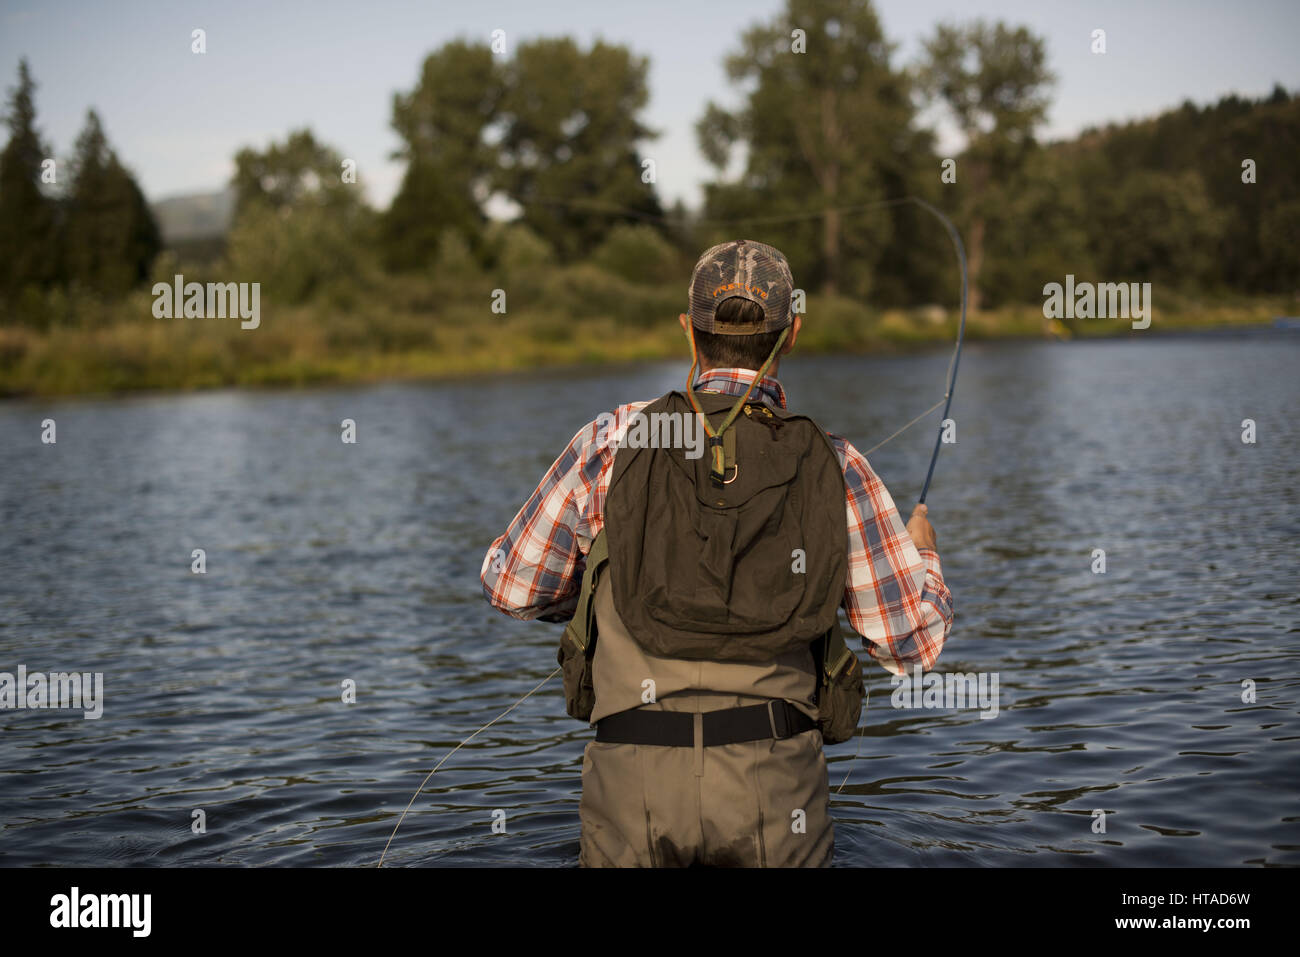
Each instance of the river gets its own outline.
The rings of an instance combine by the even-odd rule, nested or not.
[[[617,404],[682,386],[683,362],[428,384],[0,403],[0,670],[103,672],[103,717],[66,710],[0,710],[0,865],[374,865],[406,802],[434,763],[553,671],[558,626],[513,621],[486,606],[477,577],[485,551],[577,428]],[[1297,581],[1300,335],[1275,332],[1238,336],[1152,337],[1090,342],[967,345],[953,407],[957,442],[943,447],[929,501],[957,617],[937,671],[998,674],[999,712],[893,708],[889,674],[871,664],[864,736],[829,748],[837,865],[1300,865],[1300,694]],[[559,676],[449,759],[415,803],[388,852],[386,865],[575,865],[582,749],[592,732],[564,715]],[[946,352],[895,357],[790,357],[780,372],[792,405],[865,450],[942,397]],[[870,456],[905,514],[920,490],[938,413]],[[340,420],[357,422],[357,443],[340,441]],[[40,442],[43,419],[55,419],[57,443]],[[506,833],[492,833],[493,810],[505,810]],[[206,573],[192,573],[193,550],[204,549]],[[1256,442],[1242,442],[1243,419],[1255,420]],[[345,681],[355,682],[355,704],[342,701]]]

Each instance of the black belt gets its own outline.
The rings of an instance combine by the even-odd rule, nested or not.
[[[703,746],[712,746],[776,738],[782,739],[817,728],[817,722],[784,700],[772,699],[769,703],[706,712],[701,715]],[[695,714],[690,712],[649,711],[641,709],[632,709],[605,717],[596,723],[597,728],[596,741],[601,742],[683,747],[693,747]]]

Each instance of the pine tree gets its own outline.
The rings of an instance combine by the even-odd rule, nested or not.
[[[71,168],[71,190],[68,198],[65,246],[68,275],[74,284],[106,295],[120,295],[146,279],[153,260],[162,245],[157,225],[140,190],[129,172],[122,166],[108,142],[97,114],[91,109],[77,142]]]
[[[51,155],[42,143],[35,124],[34,82],[25,59],[20,62],[18,87],[11,92],[6,119],[11,136],[0,157],[0,296],[11,301],[26,287],[44,288],[55,282],[59,273],[59,265],[56,204],[41,189],[42,164]]]

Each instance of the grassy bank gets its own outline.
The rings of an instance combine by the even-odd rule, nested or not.
[[[152,298],[146,290],[116,303],[61,300],[51,305],[45,327],[0,325],[0,394],[7,396],[106,393],[142,390],[187,390],[229,386],[286,386],[455,377],[536,367],[611,363],[683,356],[687,348],[674,318],[684,306],[684,284],[634,285],[594,274],[588,267],[571,267],[549,277],[545,288],[514,282],[505,315],[492,312],[490,282],[471,279],[452,287],[415,279],[387,280],[382,295],[346,287],[326,291],[308,304],[290,306],[262,300],[259,328],[243,330],[237,319],[160,319],[152,317]],[[812,296],[799,344],[800,353],[891,353],[952,342],[959,319],[955,309],[876,310],[852,300]],[[968,320],[969,340],[1136,335],[1127,321],[1075,320],[1049,327],[1039,306],[1021,306],[975,313]],[[1279,300],[1194,301],[1169,295],[1154,311],[1151,329],[1161,331],[1266,323],[1289,309]]]

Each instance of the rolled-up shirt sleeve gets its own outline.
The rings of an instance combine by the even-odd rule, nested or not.
[[[851,626],[862,636],[868,652],[884,669],[899,675],[919,663],[924,671],[932,668],[946,642],[953,620],[953,598],[944,580],[938,554],[932,549],[917,549],[887,489],[861,453],[840,436],[831,436],[844,470],[848,527],[848,569],[844,605]]]
[[[583,427],[561,453],[501,536],[491,542],[480,574],[486,598],[492,606],[518,619],[565,620],[573,615],[584,561],[575,532],[584,506],[580,468],[589,427]]]

